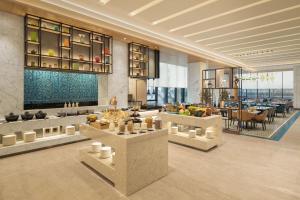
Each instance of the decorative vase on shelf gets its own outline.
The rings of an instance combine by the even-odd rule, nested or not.
[[[84,55],[80,54],[79,56],[79,60],[82,61],[84,61]]]
[[[84,43],[84,41],[85,35],[83,34],[78,34],[79,40],[80,43]]]
[[[67,108],[67,103],[65,102],[64,104],[64,108]]]
[[[33,49],[29,52],[32,54],[36,54],[38,52],[34,49]]]
[[[65,47],[69,47],[69,39],[65,38],[63,42],[63,46]]]
[[[48,49],[48,56],[54,56],[55,53],[53,49]]]
[[[96,63],[100,63],[100,57],[99,56],[95,56],[95,61]]]
[[[47,63],[44,62],[42,66],[43,67],[47,67]]]
[[[71,103],[69,102],[68,104],[68,108],[71,108]]]
[[[73,109],[75,107],[75,103],[73,101],[72,106]]]
[[[33,61],[31,61],[31,67],[35,67],[35,62]]]
[[[30,41],[35,42],[39,41],[38,40],[37,38],[38,38],[37,32],[33,31],[31,32],[30,33]]]
[[[77,102],[76,105],[76,107],[79,107],[79,102]]]

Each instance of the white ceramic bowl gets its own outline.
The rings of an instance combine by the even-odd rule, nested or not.
[[[91,146],[92,150],[92,152],[97,153],[99,153],[101,149],[102,145],[102,143],[98,142],[93,142]]]
[[[104,158],[103,159],[111,157],[111,147],[105,146],[107,147],[102,147],[100,151],[100,158]]]
[[[171,133],[173,134],[177,134],[178,132],[178,127],[176,126],[177,127],[173,126],[175,127],[171,127]]]
[[[188,133],[189,137],[190,138],[195,138],[196,134],[196,130],[189,130],[189,135]]]

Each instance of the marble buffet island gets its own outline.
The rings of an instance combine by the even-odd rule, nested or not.
[[[98,141],[99,147],[98,151],[93,151],[91,146],[86,147],[79,150],[80,158],[81,161],[92,168],[105,177],[110,180],[118,191],[125,195],[129,195],[143,188],[157,180],[167,175],[168,171],[168,134],[166,129],[148,131],[144,133],[132,134],[126,133],[123,135],[118,135],[116,131],[112,131],[105,129],[97,129],[89,125],[80,125],[80,133],[94,140]],[[93,147],[98,144],[93,143]]]
[[[157,114],[161,119],[163,123],[163,127],[168,128],[168,140],[171,142],[191,147],[199,149],[205,151],[207,151],[221,144],[222,142],[222,119],[220,115],[215,115],[203,117],[187,116],[177,114],[173,114],[164,112]]]

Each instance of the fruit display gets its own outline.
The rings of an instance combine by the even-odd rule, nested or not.
[[[95,122],[97,119],[97,115],[93,114],[91,114],[87,116],[87,121],[90,122]]]

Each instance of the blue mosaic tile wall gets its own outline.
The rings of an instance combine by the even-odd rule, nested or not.
[[[67,73],[63,72],[34,70],[26,69],[24,72],[24,104],[47,104],[51,103],[74,102],[85,102],[98,101],[98,83],[97,76],[93,74]]]

